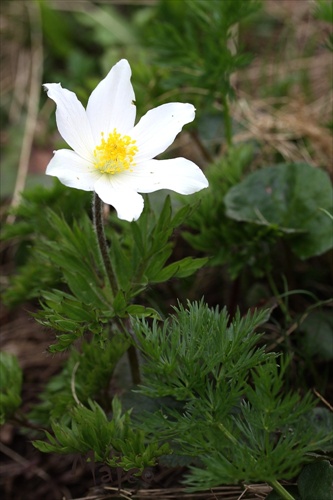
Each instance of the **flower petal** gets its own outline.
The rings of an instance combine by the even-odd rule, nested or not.
[[[129,134],[133,139],[137,141],[138,152],[136,156],[136,161],[149,160],[166,150],[174,140],[176,136],[181,130],[184,125],[192,121],[195,116],[195,109],[193,105],[181,103],[169,103],[160,106],[149,111],[143,116],[139,122]]]
[[[194,193],[208,187],[208,181],[198,166],[189,160],[179,157],[179,158],[164,160],[153,160],[147,161],[133,168],[133,172],[127,172],[121,173],[122,177],[126,177],[126,185],[131,188],[143,193],[150,193],[162,189],[166,189],[174,191],[178,193],[186,195]]]
[[[55,152],[54,156],[49,163],[46,170],[46,174],[56,177],[66,186],[87,191],[94,191],[94,185],[98,180],[102,174],[94,168],[92,164],[84,159],[73,151],[69,150],[59,150]]]
[[[144,202],[142,196],[137,193],[136,191],[131,189],[126,182],[122,182],[120,177],[112,175],[103,175],[95,185],[95,191],[104,202],[111,205],[116,209],[118,217],[131,222],[138,219],[143,210]]]
[[[131,75],[131,69],[127,60],[121,60],[112,68],[108,74],[96,87],[89,98],[86,111],[89,119],[94,136],[95,143],[99,144],[102,131],[106,136],[116,128],[119,133],[124,134],[134,126],[136,112],[136,108],[134,103],[135,97],[132,85],[130,81]]]
[[[94,146],[93,137],[91,131],[90,125],[84,108],[73,92],[62,88],[61,84],[52,83],[50,84],[44,84],[48,95],[57,104],[56,115],[57,127],[62,137],[74,151],[87,160],[91,160],[93,156]]]

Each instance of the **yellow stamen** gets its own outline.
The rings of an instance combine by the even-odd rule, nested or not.
[[[95,168],[99,170],[103,173],[114,174],[127,170],[131,171],[131,167],[135,166],[134,159],[136,152],[137,154],[138,149],[135,145],[136,141],[129,136],[120,134],[115,129],[107,136],[109,137],[105,140],[103,132],[101,135],[102,137],[100,145],[96,147],[94,151],[95,163]]]

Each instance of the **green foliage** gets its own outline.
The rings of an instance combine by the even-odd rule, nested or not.
[[[211,105],[214,98],[224,101],[225,97],[234,94],[230,81],[230,75],[238,69],[248,64],[251,59],[245,52],[233,53],[228,42],[232,37],[231,28],[258,10],[261,4],[256,0],[212,0],[208,2],[204,0],[162,0],[156,4],[155,14],[146,30],[148,41],[153,57],[158,59],[159,64],[167,68],[168,72],[163,80],[163,84],[166,89],[181,89],[183,95],[183,87],[195,89],[205,89],[205,100],[201,99],[201,105],[198,111],[204,106]]]
[[[44,213],[49,225],[53,230],[53,238],[44,240],[39,249],[39,262],[54,267],[58,269],[63,281],[68,286],[68,293],[59,288],[41,293],[43,299],[42,308],[35,316],[40,323],[53,329],[57,332],[65,332],[57,337],[58,344],[51,347],[51,351],[64,350],[73,342],[87,332],[91,332],[98,335],[105,333],[107,324],[114,315],[112,309],[110,285],[102,271],[102,266],[94,230],[90,221],[86,215],[82,214],[80,223],[74,221],[72,227],[61,217],[49,210]]]
[[[156,79],[156,69],[150,66],[151,56],[140,47],[139,29],[145,30],[151,16],[151,8],[142,6],[138,9],[126,6],[120,8],[105,2],[94,2],[86,5],[82,8],[74,8],[65,12],[54,8],[48,0],[43,2],[41,11],[44,42],[48,56],[45,61],[45,71],[47,81],[61,81],[64,88],[71,88],[78,96],[83,104],[87,102],[90,93],[116,62],[125,57],[130,61],[133,71],[133,82],[136,93],[139,113],[147,111],[151,106],[151,101],[153,94],[160,95],[159,83]],[[149,80],[150,92],[147,92],[147,84]]]
[[[110,239],[110,253],[118,284],[128,301],[146,288],[148,284],[160,283],[173,278],[190,276],[207,262],[208,258],[197,258],[187,257],[179,261],[167,264],[172,254],[173,245],[171,239],[174,230],[184,222],[192,210],[192,206],[185,206],[173,214],[170,198],[168,195],[160,212],[155,214],[150,205],[147,197],[145,201],[145,209],[139,220],[131,223],[125,221],[121,221],[115,217],[111,218],[110,230],[107,234]]]
[[[40,395],[41,402],[34,406],[29,415],[30,419],[36,424],[48,427],[51,420],[63,417],[63,421],[68,423],[72,408],[76,406],[78,401],[86,405],[89,399],[94,399],[107,407],[109,400],[109,385],[117,363],[128,347],[128,343],[124,337],[118,334],[113,336],[106,342],[98,342],[95,337],[90,343],[83,342],[81,346],[81,352],[73,349],[61,372],[53,377],[47,384],[44,390]]]
[[[45,37],[45,41],[50,51],[55,53],[55,57],[66,58],[73,48],[73,43],[71,35],[70,23],[68,22],[68,18],[63,16],[56,10],[51,8],[47,0],[38,0],[40,8],[43,33]]]
[[[286,486],[285,488],[287,492],[291,494],[294,500],[311,500],[315,498],[319,500],[332,500],[333,496],[333,468],[327,460],[319,460],[305,466],[302,470],[297,481],[297,486]],[[273,490],[267,497],[267,500],[279,500],[283,497],[278,492]]]
[[[155,319],[151,326],[145,321],[133,320],[133,327],[139,347],[147,361],[143,366],[143,372],[145,376],[145,384],[141,392],[152,397],[171,396],[178,400],[184,400],[195,397],[195,394],[209,392],[211,388],[209,381],[216,383],[225,398],[225,408],[231,408],[244,389],[244,383],[249,369],[255,366],[263,360],[265,356],[262,348],[252,351],[259,338],[259,334],[253,334],[253,329],[268,318],[268,311],[257,312],[241,318],[239,314],[228,327],[229,318],[225,309],[220,313],[218,309],[212,310],[202,302],[189,304],[187,309],[180,305],[171,318],[164,321],[161,327]]]
[[[44,261],[49,260],[57,267],[61,270],[63,280],[68,286],[73,295],[79,300],[87,304],[94,304],[100,308],[105,307],[109,298],[108,284],[104,276],[101,276],[101,263],[99,255],[99,251],[93,228],[91,222],[88,217],[84,214],[80,223],[74,221],[72,227],[61,217],[48,210],[45,214],[49,224],[54,230],[56,237],[52,240],[45,241],[44,248],[39,254]]]
[[[272,244],[276,242],[277,232],[275,228],[265,226],[259,227],[232,220],[226,214],[224,199],[230,188],[238,184],[244,174],[250,167],[254,154],[254,148],[250,143],[231,147],[224,156],[209,168],[206,173],[210,184],[209,189],[202,193],[199,209],[191,214],[190,218],[186,221],[192,230],[183,234],[184,238],[196,249],[211,256],[210,265],[219,266],[227,263],[229,273],[232,278],[236,278],[244,268],[250,268],[253,275],[262,275],[271,254]]]
[[[42,290],[53,286],[61,280],[60,270],[45,259],[41,265],[40,252],[44,249],[46,239],[56,238],[56,228],[49,224],[49,220],[45,212],[51,210],[58,215],[63,214],[65,219],[70,223],[75,219],[81,219],[89,205],[90,195],[84,191],[71,190],[62,185],[59,181],[55,181],[52,189],[39,186],[23,192],[20,205],[12,211],[16,218],[15,223],[4,225],[1,232],[1,240],[7,242],[15,242],[17,248],[15,257],[18,269],[10,279],[9,287],[3,293],[3,300],[6,305],[12,307],[22,302],[39,297]]]
[[[261,169],[247,176],[242,182],[230,189],[225,198],[226,210],[227,215],[235,220],[249,222],[274,229],[286,238],[293,252],[302,259],[322,254],[333,247],[333,227],[332,220],[324,211],[332,212],[333,189],[327,173],[306,164],[282,164]]]
[[[41,19],[41,27],[43,31],[43,39],[45,50],[48,55],[44,62],[44,71],[45,77],[44,82],[60,81],[66,89],[70,85],[82,99],[86,98],[91,87],[96,81],[92,75],[98,73],[99,67],[98,60],[91,56],[91,51],[98,49],[98,42],[97,38],[93,32],[89,32],[84,20],[89,17],[88,11],[84,8],[83,20],[75,10],[66,12],[66,15],[58,9],[54,8],[48,0],[39,0]]]
[[[304,338],[301,347],[306,356],[317,357],[323,360],[329,361],[333,359],[333,315],[332,311],[319,311],[317,312],[311,312],[304,321],[299,328],[302,333],[304,333]]]
[[[332,433],[333,425],[333,416],[332,412],[328,408],[322,407],[315,407],[309,415],[309,425],[315,429],[315,434],[321,434],[325,436],[331,436],[326,442],[321,444],[321,450],[325,452],[333,452],[333,437]]]
[[[324,21],[328,23],[333,24],[333,1],[331,0],[316,0],[315,9],[315,14],[316,18]],[[331,32],[328,36],[326,43],[329,50],[333,52],[333,33]]]
[[[233,415],[230,422],[228,418],[220,423],[220,431],[213,440],[208,433],[201,430],[203,440],[205,435],[208,440],[204,453],[201,457],[204,467],[193,467],[186,483],[194,490],[210,488],[225,483],[235,482],[243,480],[255,482],[260,481],[271,482],[282,478],[291,479],[297,474],[304,463],[311,461],[309,453],[318,450],[328,436],[321,433],[314,433],[314,428],[310,426],[307,414],[314,404],[309,395],[302,399],[298,394],[292,393],[282,395],[284,382],[282,378],[283,372],[278,373],[276,362],[271,360],[266,364],[261,366],[255,370],[253,383],[254,387],[247,387],[246,395],[240,406],[241,413]]]
[[[86,30],[91,30],[95,41],[103,47],[107,48],[114,44],[119,44],[125,46],[139,43],[135,32],[135,26],[112,5],[103,5],[91,10],[87,16],[87,12],[76,12],[75,17]]]
[[[316,0],[316,8],[315,13],[316,17],[324,21],[331,23],[333,23],[333,4],[332,0]]]
[[[45,433],[50,443],[38,440],[33,443],[36,448],[44,452],[69,453],[79,453],[83,455],[93,452],[94,456],[94,462],[101,462],[111,467],[120,467],[127,471],[136,468],[138,476],[143,472],[144,468],[155,465],[157,459],[160,455],[168,453],[168,445],[159,446],[158,441],[154,440],[147,444],[147,438],[144,432],[133,428],[129,411],[123,413],[119,400],[115,397],[112,402],[112,417],[110,421],[103,410],[97,403],[89,401],[90,408],[80,405],[72,408],[70,425],[63,421],[53,422],[52,427],[55,438],[48,432]]]
[[[227,264],[231,277],[235,278],[245,269],[249,269],[256,276],[262,276],[267,269],[273,268],[278,257],[276,251],[278,242],[283,240],[294,253],[303,260],[328,251],[333,245],[332,219],[331,219],[333,192],[328,173],[305,164],[284,164],[263,168],[247,175],[242,179],[250,165],[253,155],[253,149],[248,145],[242,145],[231,149],[225,157],[210,168],[207,173],[210,184],[209,190],[202,194],[200,209],[192,214],[187,223],[196,232],[184,234],[185,239],[195,248],[211,256],[210,265]]]
[[[280,366],[275,355],[265,353],[263,348],[256,347],[260,335],[254,332],[255,328],[268,319],[268,311],[253,311],[242,318],[238,314],[230,323],[226,311],[211,310],[202,302],[188,305],[187,310],[180,306],[172,317],[160,328],[155,320],[150,327],[146,321],[134,320],[133,327],[139,346],[145,358],[143,367],[144,379],[139,393],[159,401],[160,408],[154,411],[146,411],[138,415],[141,427],[152,430],[171,445],[175,454],[192,456],[197,465],[191,468],[191,474],[185,481],[191,490],[201,490],[228,483],[242,481],[274,481],[282,477],[290,478],[300,471],[301,465],[310,460],[307,453],[320,449],[333,435],[329,436],[311,422],[309,414],[315,403],[309,394],[302,398],[296,393],[284,393],[284,388],[286,368],[291,360],[280,358]]]
[[[312,500],[313,498],[317,498],[321,500],[331,500],[333,497],[333,468],[327,460],[321,460],[305,466],[298,479],[298,487],[302,500]]]
[[[37,295],[42,298],[41,310],[34,316],[40,323],[57,332],[57,343],[49,348],[52,352],[65,350],[75,341],[89,332],[104,338],[108,335],[112,318],[123,318],[133,315],[159,317],[154,309],[133,303],[133,298],[151,284],[164,282],[174,277],[185,277],[192,274],[207,262],[207,258],[186,258],[170,263],[173,247],[171,240],[172,233],[190,213],[191,209],[188,205],[173,214],[169,197],[167,197],[160,214],[154,212],[147,201],[145,210],[138,222],[128,223],[119,221],[115,216],[111,216],[112,231],[107,230],[111,245],[110,255],[119,291],[114,299],[102,264],[95,233],[90,220],[86,214],[86,197],[75,189],[74,194],[78,194],[78,203],[74,206],[75,197],[64,195],[62,206],[58,203],[62,191],[58,183],[50,193],[42,189],[26,194],[22,205],[16,211],[18,219],[17,225],[5,228],[3,237],[7,240],[15,237],[22,239],[22,243],[29,244],[28,257],[23,261],[18,274],[5,294],[5,302],[10,305]],[[61,213],[61,208],[72,215],[66,219]]]
[[[9,353],[4,352],[0,352],[0,425],[3,425],[21,405],[22,370],[19,365],[17,358]]]

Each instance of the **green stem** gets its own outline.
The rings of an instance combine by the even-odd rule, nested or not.
[[[226,140],[228,147],[232,146],[232,123],[231,119],[229,106],[227,97],[223,96],[222,98],[223,110],[225,133]]]
[[[114,275],[110,258],[109,253],[108,245],[106,239],[104,228],[103,217],[103,204],[97,193],[94,192],[93,199],[93,205],[92,209],[93,217],[93,222],[96,233],[98,245],[100,250],[100,252],[113,295],[115,297],[118,289],[116,281]]]
[[[238,446],[239,444],[237,440],[228,430],[220,421],[218,424],[218,427],[226,436],[234,445]]]
[[[272,486],[275,491],[279,494],[282,499],[287,500],[295,500],[295,498],[280,484],[277,480],[273,480],[268,483],[269,484]]]
[[[277,480],[273,480],[268,483],[272,486],[275,491],[280,495],[282,499],[287,500],[295,500],[295,498],[280,484]],[[237,440],[228,430],[221,422],[219,422],[218,427],[235,446],[239,446],[239,444]]]
[[[281,297],[281,295],[278,290],[276,286],[275,282],[269,269],[266,270],[266,275],[271,289],[274,295],[277,300],[282,311],[285,317],[286,322],[290,321],[290,316],[288,310],[288,309],[285,304]]]

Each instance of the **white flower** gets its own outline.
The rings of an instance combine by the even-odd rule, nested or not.
[[[201,170],[192,162],[184,158],[158,160],[152,159],[164,151],[171,144],[184,125],[194,120],[195,109],[191,104],[175,103],[164,104],[146,113],[136,125],[134,125],[136,112],[134,92],[130,81],[131,71],[128,61],[122,59],[110,71],[106,78],[99,83],[90,96],[86,111],[74,93],[62,88],[60,84],[44,84],[48,95],[57,104],[56,115],[58,130],[72,150],[64,149],[56,151],[47,167],[46,174],[58,177],[61,182],[67,186],[88,191],[95,191],[104,202],[110,204],[116,209],[118,217],[130,221],[138,219],[143,209],[143,198],[139,193],[148,193],[163,189],[173,190],[181,194],[191,194],[207,187],[208,182]]]

